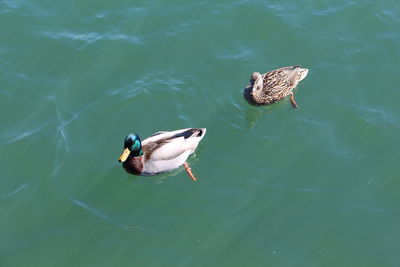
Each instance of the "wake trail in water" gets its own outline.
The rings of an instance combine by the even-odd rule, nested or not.
[[[14,190],[4,194],[0,194],[0,199],[4,199],[3,200],[13,196],[14,195],[26,188],[32,183],[29,182],[27,182],[23,184]]]

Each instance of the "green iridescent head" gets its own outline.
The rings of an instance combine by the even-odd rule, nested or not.
[[[135,157],[135,156],[139,156],[143,155],[142,147],[140,137],[136,134],[130,134],[125,138],[124,143],[124,148],[128,148],[131,152],[131,155]]]
[[[124,143],[124,151],[120,157],[119,160],[120,162],[124,162],[129,156],[134,157],[138,157],[143,155],[142,147],[140,137],[136,134],[130,134],[125,138]]]

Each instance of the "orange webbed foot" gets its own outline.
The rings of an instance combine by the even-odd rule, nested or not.
[[[194,180],[195,181],[197,181],[197,179],[196,179],[191,171],[191,169],[186,161],[183,165],[190,178]]]

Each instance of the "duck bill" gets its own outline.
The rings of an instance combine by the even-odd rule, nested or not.
[[[125,162],[128,157],[130,153],[130,150],[127,148],[125,148],[125,149],[119,158],[118,161],[122,163]]]

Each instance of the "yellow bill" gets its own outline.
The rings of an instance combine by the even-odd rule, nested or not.
[[[128,157],[130,153],[130,150],[127,148],[125,148],[125,149],[119,158],[119,162],[123,162],[121,163],[125,162]]]

